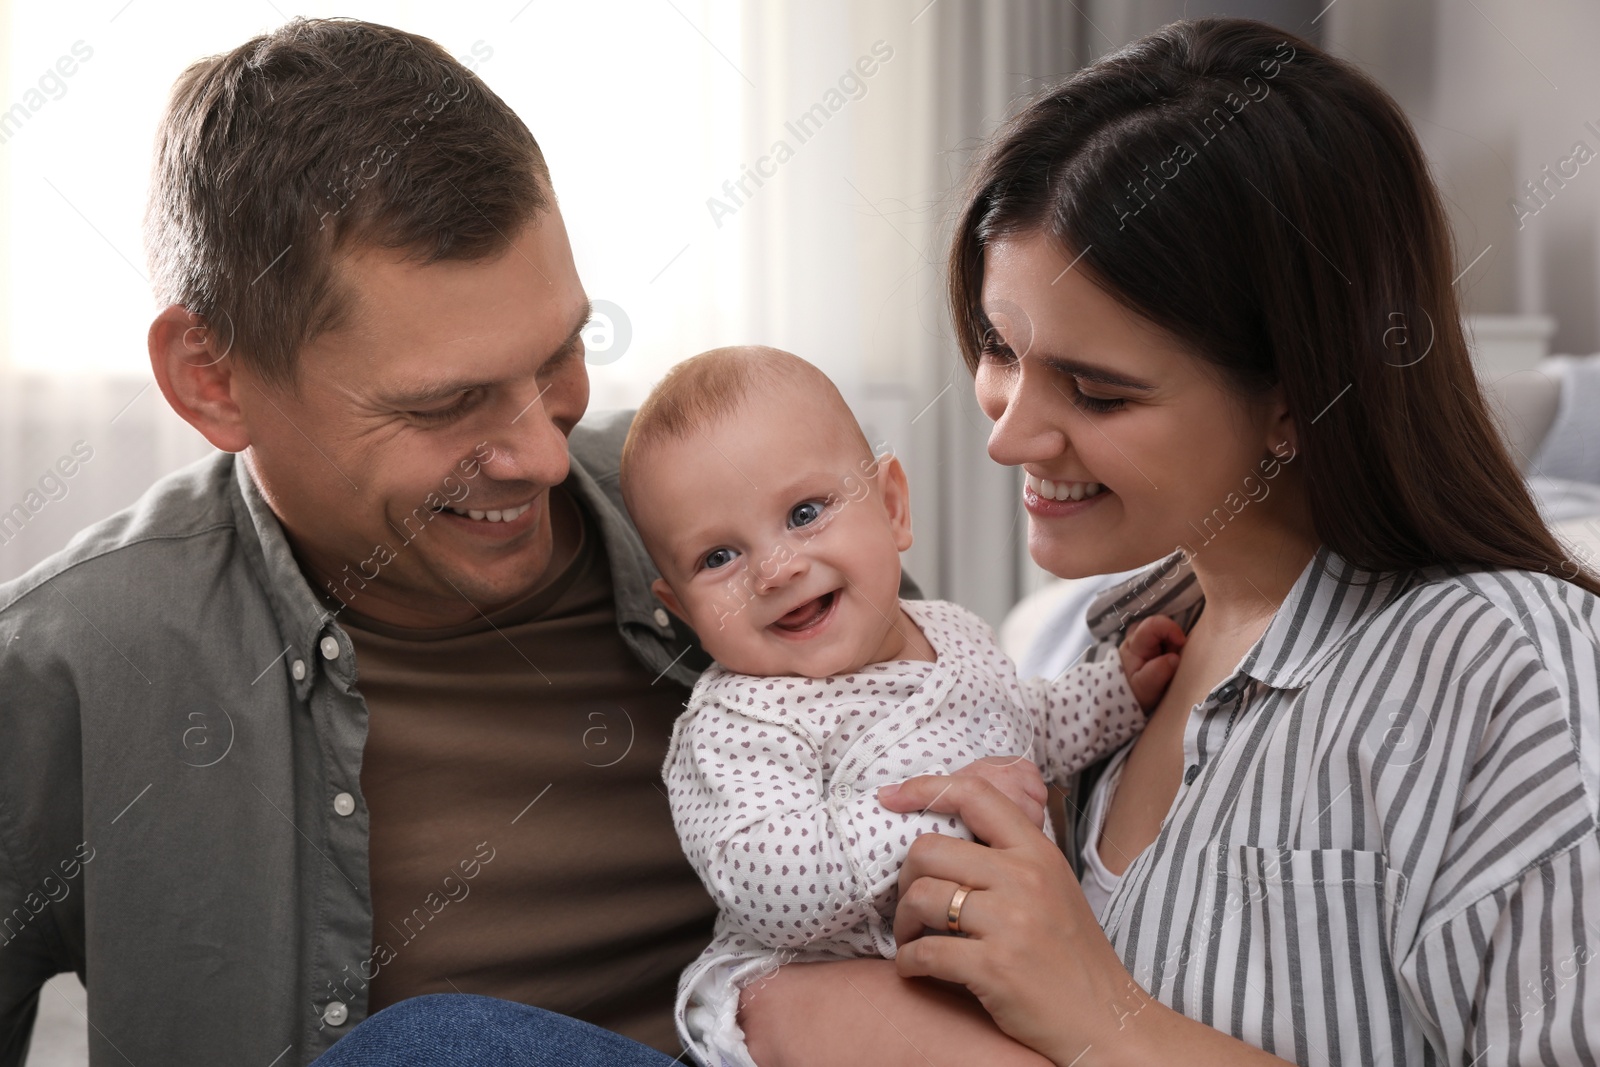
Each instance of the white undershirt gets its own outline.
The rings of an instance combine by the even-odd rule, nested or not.
[[[1092,789],[1087,816],[1088,824],[1083,851],[1082,890],[1098,920],[1103,914],[1106,906],[1121,880],[1122,876],[1110,872],[1101,861],[1098,845],[1107,810],[1116,788],[1124,763],[1133,744],[1128,744],[1113,755],[1105,770]]]

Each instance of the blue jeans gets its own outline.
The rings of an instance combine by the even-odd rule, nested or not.
[[[385,1008],[356,1026],[315,1062],[314,1067],[484,1067],[668,1067],[676,1062],[662,1053],[599,1027],[539,1008],[485,996],[465,994],[434,994],[409,999]]]

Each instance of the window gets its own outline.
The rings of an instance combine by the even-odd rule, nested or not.
[[[711,224],[704,201],[739,166],[744,77],[735,67],[740,41],[739,6],[730,0],[638,0],[616,5],[560,4],[537,0],[447,5],[390,1],[343,4],[338,11],[433,37],[475,71],[525,119],[547,155],[580,272],[592,298],[622,311],[592,325],[594,406],[635,404],[672,361],[728,339],[736,328],[739,244]],[[266,3],[237,5],[165,0],[110,0],[88,5],[9,4],[5,97],[0,100],[0,224],[7,248],[2,365],[18,371],[68,375],[148,375],[144,337],[154,309],[140,232],[154,132],[173,80],[194,59],[226,50],[283,22],[298,10]]]

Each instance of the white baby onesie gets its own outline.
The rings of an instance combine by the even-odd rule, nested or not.
[[[712,1067],[752,1067],[737,1020],[740,987],[788,962],[896,955],[892,927],[899,871],[912,840],[926,831],[972,838],[952,815],[890,812],[877,804],[876,788],[922,774],[946,774],[983,757],[1026,754],[1044,769],[1046,780],[1060,780],[1116,749],[1144,726],[1145,715],[1130,691],[1114,644],[1097,645],[1058,679],[1020,680],[986,623],[959,605],[938,601],[901,601],[936,653],[937,662],[905,660],[871,665],[854,674],[820,679],[739,675],[713,665],[700,679],[674,729],[664,768],[675,825],[686,853],[720,908],[713,942],[681,977],[677,1001],[679,1035],[696,1058]]]

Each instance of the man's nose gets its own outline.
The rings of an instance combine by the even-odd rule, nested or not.
[[[489,435],[487,443],[493,451],[490,458],[482,462],[482,469],[496,480],[530,482],[547,487],[564,482],[570,468],[567,438],[551,418],[542,394],[537,394],[498,431]]]

